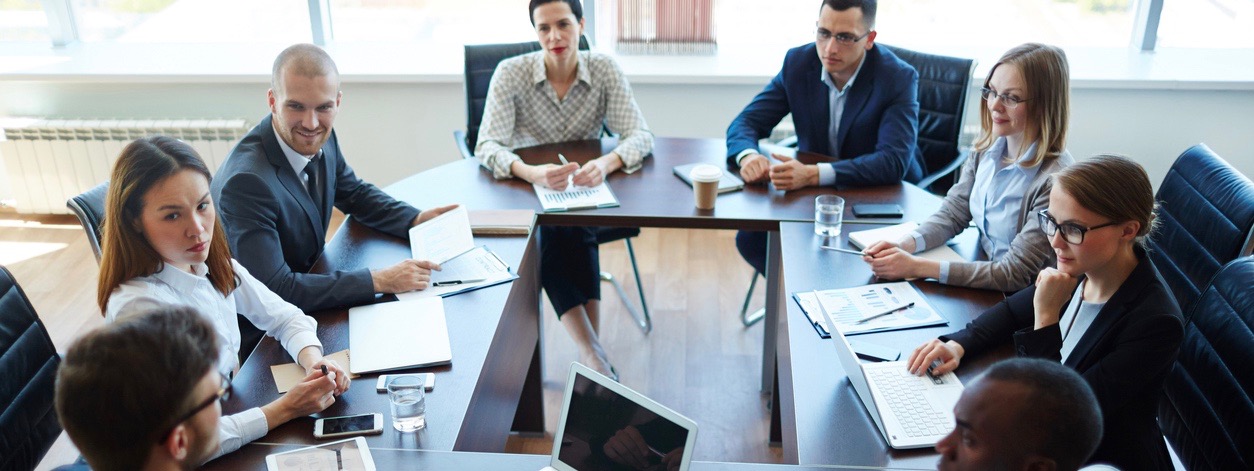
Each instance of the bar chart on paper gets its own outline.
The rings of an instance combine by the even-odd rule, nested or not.
[[[947,324],[946,320],[927,303],[925,298],[908,282],[896,282],[867,285],[859,287],[818,291],[819,298],[844,335]],[[799,292],[792,295],[821,336],[826,337],[830,331],[820,313],[813,292]],[[912,304],[912,306],[897,310],[890,314],[863,321],[869,317],[899,307]]]
[[[591,187],[582,187],[570,185],[564,190],[560,191],[534,184],[532,184],[545,212],[567,211],[613,207],[619,206],[619,203],[604,181],[598,185]]]

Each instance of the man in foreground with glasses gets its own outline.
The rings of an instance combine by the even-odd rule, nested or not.
[[[94,470],[183,470],[196,468],[219,451],[220,402],[230,397],[230,382],[217,371],[218,343],[214,329],[189,306],[156,310],[102,327],[83,336],[70,347],[58,371],[55,404],[60,422],[74,443]]]
[[[815,27],[815,43],[788,50],[781,70],[729,125],[726,138],[728,166],[738,167],[746,183],[769,183],[784,191],[813,186],[865,186],[894,184],[903,180],[917,181],[923,177],[923,160],[917,145],[918,121],[918,73],[886,48],[874,46],[877,35],[875,28],[876,0],[823,0]],[[835,157],[834,162],[810,166],[778,154],[774,165],[758,148],[758,140],[769,136],[773,128],[791,112],[800,150]],[[741,231],[736,242],[743,257],[760,272],[765,273],[765,233]]]
[[[1155,222],[1155,204],[1152,187],[1142,166],[1123,156],[1097,155],[1055,173],[1047,210],[1038,212],[1039,225],[1057,255],[1057,268],[1041,269],[1034,286],[1023,289],[975,318],[965,329],[928,342],[915,349],[908,362],[909,371],[920,376],[929,368],[934,375],[953,371],[967,355],[977,355],[1012,341],[1015,356],[1047,359],[1075,369],[1090,384],[1102,412],[1105,435],[1090,461],[1132,470],[1172,469],[1172,464],[1156,420],[1158,401],[1183,337],[1182,317],[1175,299],[1142,247]]]

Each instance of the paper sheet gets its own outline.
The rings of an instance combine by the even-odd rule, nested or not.
[[[948,323],[909,282],[875,284],[851,288],[818,291],[824,306],[845,335],[937,325],[944,325]],[[793,297],[813,324],[821,328],[821,332],[831,332],[815,301],[814,292],[796,292]],[[913,307],[859,324],[860,319],[882,312],[892,307],[904,305],[912,302],[916,303]]]
[[[863,249],[880,241],[887,241],[896,242],[917,228],[918,224],[914,222],[905,223],[874,229],[850,232],[848,238],[850,244],[859,249]],[[939,262],[945,261],[952,262],[968,261],[946,244],[936,247],[914,254],[922,258]]]
[[[374,471],[376,468],[368,447],[362,436],[345,440],[338,441],[271,455],[267,455],[267,471]]]
[[[424,290],[396,294],[397,298],[402,301],[436,296],[445,297],[467,291],[497,284],[517,278],[497,256],[485,247],[477,247],[442,264],[440,271],[432,271],[432,282],[438,282],[456,280],[481,280],[481,281],[442,286],[431,286]]]
[[[583,187],[570,185],[563,191],[558,191],[536,184],[532,184],[545,212],[591,209],[620,206],[604,180],[599,185],[592,187]]]
[[[463,205],[411,228],[409,234],[412,258],[416,260],[429,260],[436,263],[441,264],[468,251],[474,247],[473,237],[469,220],[469,214]]]
[[[304,368],[296,363],[288,363],[290,364],[272,365],[271,370],[279,393],[285,393],[304,379],[306,375]],[[350,351],[346,349],[326,356],[324,357],[335,362],[346,372],[350,371]],[[354,379],[359,376],[350,374],[350,379]]]

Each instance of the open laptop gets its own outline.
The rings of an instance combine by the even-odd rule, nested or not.
[[[903,449],[932,447],[955,427],[955,421],[952,411],[963,390],[963,386],[955,374],[951,372],[934,378],[930,375],[916,376],[907,372],[907,361],[898,361],[862,364],[832,317],[820,301],[819,306],[824,320],[831,328],[831,338],[835,344],[839,361],[859,397],[882,435],[893,449]]]
[[[540,471],[565,471],[671,469],[688,470],[692,459],[697,431],[695,422],[656,402],[578,363],[572,363],[567,381],[561,418],[554,439],[550,464]]]

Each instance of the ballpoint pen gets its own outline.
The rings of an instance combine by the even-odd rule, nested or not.
[[[823,245],[821,245],[820,248],[827,250],[835,251],[845,253],[857,255],[865,255],[863,252],[854,250],[835,247]]]
[[[908,304],[895,307],[889,309],[883,312],[872,315],[861,319],[855,322],[858,324],[864,323],[871,320],[884,316],[906,309],[913,307],[916,304],[913,302],[908,303]]]
[[[486,280],[485,278],[480,278],[478,279],[452,280],[436,282],[432,284],[433,287],[450,286],[464,284],[468,284],[482,282]]]
[[[557,153],[558,157],[563,166],[569,164],[568,160],[561,154],[561,153]]]

